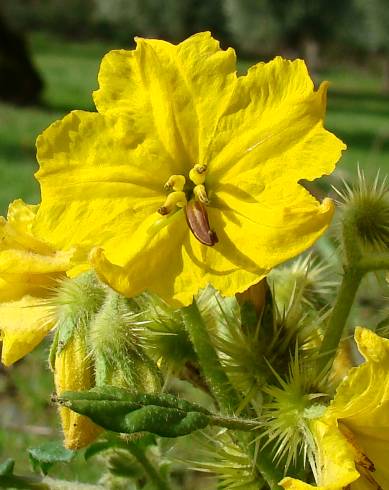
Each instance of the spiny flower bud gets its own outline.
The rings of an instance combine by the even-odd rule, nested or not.
[[[340,205],[342,212],[342,218],[344,233],[351,235],[343,238],[351,242],[356,240],[358,244],[368,251],[376,251],[381,252],[388,249],[389,245],[389,189],[385,178],[380,179],[379,171],[373,181],[368,180],[360,169],[358,169],[358,177],[356,182],[350,185],[343,181],[343,187],[341,190],[334,188],[341,199]]]
[[[142,340],[142,344],[151,357],[158,363],[162,370],[179,376],[192,371],[197,362],[197,357],[195,353],[187,331],[184,326],[180,310],[178,310],[169,305],[157,296],[148,292],[146,292],[136,298],[140,313],[138,318],[139,326],[139,333]]]
[[[87,350],[85,340],[79,332],[75,331],[71,338],[61,350],[56,352],[54,364],[54,378],[56,390],[58,395],[65,391],[82,391],[90,389],[94,386],[94,378],[92,362]],[[102,430],[88,418],[80,415],[65,407],[60,407],[59,409],[64,436],[64,443],[65,447],[74,450],[82,448],[93,442]]]
[[[64,391],[82,391],[90,389],[95,385],[94,378],[94,368],[87,344],[87,331],[89,322],[101,306],[105,295],[105,287],[101,284],[93,273],[88,272],[79,276],[75,279],[67,279],[63,281],[49,302],[57,320],[57,328],[50,354],[50,365],[54,373],[54,380],[58,396]],[[102,430],[87,418],[71,411],[66,407],[59,408],[64,435],[64,445],[70,449],[79,449],[91,443]]]
[[[324,305],[328,303],[328,296],[335,291],[336,283],[330,279],[330,269],[320,261],[309,256],[299,258],[283,266],[273,269],[269,276],[269,281],[275,293],[276,302],[279,310],[287,312],[290,308],[298,306],[300,313],[308,308],[321,309]]]
[[[50,301],[51,306],[56,310],[56,315],[58,319],[58,324],[66,323],[70,323],[74,325],[81,325],[85,326],[91,318],[100,308],[105,298],[106,286],[101,283],[93,272],[86,272],[73,279],[65,279],[57,290],[56,293]]]
[[[136,321],[139,315],[136,304],[113,291],[109,291],[101,309],[90,324],[89,341],[95,361],[96,379],[97,386],[107,384],[126,388],[133,391],[150,392],[157,391],[161,386],[161,379],[159,370],[156,364],[150,359],[141,346],[141,342],[138,336]]]
[[[262,444],[273,446],[274,459],[279,464],[283,462],[285,466],[285,473],[291,464],[295,465],[301,457],[304,467],[306,460],[313,461],[315,445],[310,429],[310,421],[322,415],[325,409],[325,403],[326,394],[320,389],[323,379],[323,372],[319,376],[313,367],[303,362],[299,357],[297,348],[289,363],[289,374],[283,378],[274,372],[278,384],[269,385],[263,389],[266,397],[261,416],[261,425],[264,431],[260,437]]]

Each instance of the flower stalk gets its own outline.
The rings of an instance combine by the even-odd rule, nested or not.
[[[324,336],[321,346],[319,356],[319,372],[332,364],[346,324],[352,306],[364,272],[358,267],[354,267],[345,269],[342,281],[338,291],[337,297]]]
[[[143,450],[138,446],[136,444],[129,441],[126,445],[126,447],[131,454],[133,455],[143,468],[150,482],[152,483],[155,490],[170,490],[170,487],[167,482],[157,470],[154,466],[150,461]]]
[[[201,366],[212,393],[220,406],[221,410],[228,414],[233,414],[239,405],[240,401],[239,395],[232,386],[226,374],[223,369],[215,349],[212,344],[209,334],[200,313],[195,300],[192,305],[182,310],[184,322],[198,357]]]

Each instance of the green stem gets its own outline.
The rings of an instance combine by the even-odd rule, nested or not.
[[[227,376],[223,369],[216,351],[212,344],[207,328],[199,311],[195,300],[192,305],[182,310],[184,322],[198,357],[200,365],[202,369],[213,394],[222,409],[228,414],[233,414],[235,409],[239,406],[240,399],[239,395],[231,385]],[[213,416],[214,425],[220,425],[233,430],[242,431],[246,431],[246,433],[237,435],[237,441],[244,451],[246,451],[255,462],[255,466],[259,474],[266,482],[271,490],[279,490],[278,482],[283,478],[282,472],[279,472],[271,458],[265,450],[260,452],[259,456],[255,458],[255,445],[251,436],[247,431],[252,430],[258,426],[257,422],[241,419],[219,416]]]
[[[206,326],[194,300],[192,305],[182,310],[183,319],[193,345],[199,359],[200,365],[213,395],[223,411],[229,414],[233,414],[240,402],[239,395],[232,386],[227,376],[222,367],[220,360],[214,347],[213,346]]]
[[[267,448],[266,448],[260,452],[257,458],[257,467],[263,477],[270,488],[270,490],[278,490],[283,488],[278,484],[284,476],[283,472],[277,467],[271,454],[268,453]]]
[[[328,366],[333,361],[340,341],[352,306],[364,272],[357,267],[353,267],[345,270],[344,275],[338,293],[335,304],[328,323],[320,350],[319,365],[319,369],[322,370]]]
[[[253,420],[245,419],[230,417],[226,417],[215,415],[210,416],[210,425],[217,426],[239,431],[253,431],[259,429],[259,425],[257,421]]]
[[[50,485],[43,483],[41,479],[40,480],[31,478],[18,476],[14,475],[0,475],[0,488],[9,488],[39,490],[50,490]]]
[[[162,476],[156,469],[146,456],[145,452],[134,443],[128,442],[126,446],[131,453],[137,460],[142,466],[150,481],[154,486],[155,490],[171,490],[168,484]]]
[[[381,253],[379,254],[367,254],[361,258],[358,264],[358,268],[362,271],[365,272],[381,270],[389,270],[389,253]]]

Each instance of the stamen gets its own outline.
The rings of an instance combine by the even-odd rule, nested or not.
[[[171,175],[166,183],[165,183],[164,188],[167,192],[172,190],[177,191],[183,191],[186,181],[186,180],[185,176],[181,175],[172,175],[172,177]]]
[[[357,463],[356,464],[357,469],[362,476],[369,482],[373,490],[384,490],[376,480],[367,468]]]
[[[204,204],[209,204],[209,201],[205,187],[203,184],[199,184],[201,185],[196,185],[193,190],[194,195],[197,200]]]
[[[162,215],[166,215],[170,213],[174,210],[176,206],[179,207],[183,207],[186,205],[187,201],[186,197],[185,192],[181,191],[177,191],[169,194],[166,199],[164,204],[158,209],[158,213]]]
[[[215,231],[211,230],[210,228],[207,211],[206,207],[200,202],[195,200],[191,200],[185,207],[187,223],[191,231],[197,240],[201,243],[208,246],[214,246],[218,242],[218,238]]]
[[[339,421],[339,429],[343,435],[354,449],[355,453],[355,461],[359,466],[364,468],[370,472],[374,472],[375,468],[374,464],[363,451],[356,439],[355,435],[353,433],[346,425],[343,421]]]
[[[205,180],[207,168],[207,165],[201,164],[197,164],[193,166],[189,173],[189,177],[192,182],[196,185],[204,184]]]

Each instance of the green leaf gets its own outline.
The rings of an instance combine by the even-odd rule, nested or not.
[[[8,476],[13,474],[13,473],[15,462],[13,459],[9,458],[7,460],[3,462],[0,466],[0,476]]]
[[[58,441],[50,441],[36,448],[32,448],[28,449],[29,457],[31,463],[34,471],[40,471],[46,475],[51,467],[58,462],[62,462],[67,463],[71,461],[75,453],[72,451],[63,447],[63,443]]]
[[[209,412],[200,406],[186,401],[169,394],[134,394],[126,390],[110,386],[105,386],[82,392],[65,392],[58,398],[58,402],[66,406],[76,412],[87,416],[99,425],[110,431],[122,433],[128,433],[147,432],[164,437],[176,437],[189,434],[196,430],[205,428],[209,423]]]

